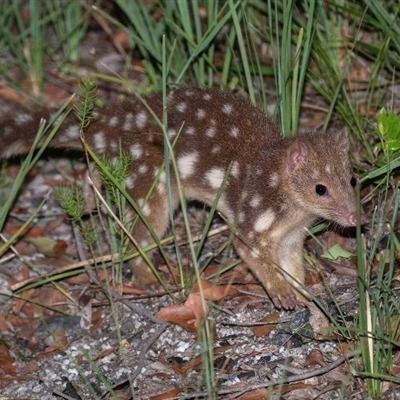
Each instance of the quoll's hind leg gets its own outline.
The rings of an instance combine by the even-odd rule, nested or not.
[[[143,204],[145,196],[138,198],[137,194],[134,188],[131,193],[136,195],[131,197],[137,198],[138,205],[141,206],[143,214],[152,228],[157,238],[161,240],[164,236],[168,228],[169,224],[168,202],[166,196],[166,188],[165,181],[161,180],[156,186],[147,202]],[[137,256],[129,261],[129,266],[134,276],[141,285],[150,285],[156,283],[157,279],[145,260],[141,256]],[[132,230],[132,237],[136,240],[137,244],[143,248],[147,247],[155,242],[153,237],[141,219],[139,217]],[[172,206],[174,210],[178,205],[178,196],[173,184],[172,197]],[[135,244],[130,244],[130,249],[136,250]],[[151,257],[155,250],[147,253],[148,257]]]

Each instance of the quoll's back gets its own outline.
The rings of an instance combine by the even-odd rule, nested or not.
[[[167,132],[174,149],[181,184],[188,199],[193,199],[212,205],[221,190],[217,209],[225,215],[235,233],[235,246],[239,254],[259,279],[277,307],[292,308],[304,301],[304,267],[302,261],[302,251],[305,231],[318,217],[326,218],[345,226],[355,226],[355,200],[351,180],[351,168],[348,156],[348,142],[346,132],[323,133],[311,132],[292,139],[283,139],[279,132],[262,112],[240,96],[214,89],[185,88],[172,91],[167,98]],[[99,155],[117,156],[120,148],[128,152],[135,158],[125,184],[131,195],[137,202],[158,236],[162,237],[168,228],[168,212],[165,173],[159,170],[164,160],[164,139],[160,123],[163,119],[162,94],[148,96],[145,103],[138,99],[120,104],[109,104],[99,112],[84,133],[86,142]],[[2,124],[2,158],[29,151],[40,118],[44,116],[42,111],[30,114],[25,112],[6,119]],[[74,116],[69,116],[50,146],[78,149],[82,147],[79,137],[79,126]],[[149,283],[155,279],[142,260],[138,258],[131,262],[131,268],[142,283]],[[153,241],[144,224],[138,223],[133,233],[140,246],[146,246]],[[174,207],[178,207],[179,199],[174,171],[172,173],[171,184]],[[153,192],[145,203],[150,186],[157,176],[158,181]]]

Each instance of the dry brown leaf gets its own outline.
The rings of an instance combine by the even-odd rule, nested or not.
[[[203,359],[202,355],[198,355],[192,359],[188,362],[180,362],[176,359],[172,359],[170,364],[174,371],[175,372],[181,375],[184,375],[193,370],[202,370]],[[217,350],[214,354],[214,362],[221,358],[225,356],[224,353],[220,354],[219,355]]]
[[[330,326],[329,321],[327,318],[320,310],[317,306],[310,302],[306,303],[310,311],[310,315],[309,322],[312,328],[315,335],[325,338],[332,337],[333,335]]]
[[[324,361],[323,355],[321,351],[317,349],[314,349],[310,351],[310,352],[306,357],[306,362],[308,366],[317,366],[315,365],[324,366],[326,365],[325,359]]]
[[[202,290],[204,297],[209,300],[219,301],[229,293],[229,287],[225,286],[216,285],[205,279],[201,278],[200,281],[195,283],[191,291],[191,294],[201,293],[200,286]]]
[[[168,322],[176,324],[182,327],[192,333],[197,333],[197,329],[195,325],[195,321],[196,317],[192,309],[184,305],[171,305],[166,307],[161,308],[156,315],[156,317]]]
[[[197,329],[205,316],[208,312],[208,308],[201,296],[203,295],[205,299],[215,300],[219,300],[224,297],[227,291],[227,288],[223,286],[216,286],[204,279],[201,279],[201,284],[202,292],[201,294],[199,282],[195,284],[185,303],[182,305],[173,305],[162,308],[157,314],[157,317],[168,322],[174,323],[182,327],[192,333],[197,333]]]
[[[343,382],[343,384],[344,384],[349,381],[349,373],[344,372],[343,366],[339,366],[330,371],[323,375],[326,380],[330,382]]]
[[[305,286],[309,287],[314,285],[319,284],[322,282],[322,279],[320,274],[316,272],[307,272],[305,279]]]
[[[33,311],[31,307],[29,307],[30,305],[29,301],[33,298],[34,298],[36,294],[36,290],[34,289],[30,289],[25,291],[18,298],[16,297],[14,298],[12,310],[14,314],[19,315],[23,308],[25,314],[30,317],[33,315]]]
[[[38,252],[42,253],[48,257],[59,257],[63,255],[68,245],[64,240],[55,240],[49,237],[41,236],[36,237],[26,237],[26,241],[34,245]]]
[[[176,397],[184,390],[181,388],[176,388],[178,389],[173,389],[158,395],[150,397],[149,400],[162,400],[171,399]]]
[[[93,361],[97,362],[97,361],[102,359],[110,354],[114,353],[116,351],[113,348],[109,347],[100,352],[96,357],[94,357]]]
[[[29,267],[25,264],[22,264],[20,268],[19,272],[9,277],[9,288],[10,288],[15,284],[19,282],[24,281],[30,277],[30,271]]]
[[[58,328],[52,332],[52,336],[54,340],[54,343],[46,348],[45,350],[45,354],[47,354],[53,352],[61,351],[65,350],[69,343],[65,330],[62,328]]]
[[[8,348],[5,344],[1,343],[0,344],[0,367],[3,373],[7,374],[8,375],[15,375],[16,371],[14,360],[10,353]]]
[[[103,309],[100,307],[96,308],[95,307],[92,311],[92,317],[91,321],[90,332],[95,332],[99,330],[103,323]]]
[[[259,400],[263,399],[267,400],[270,399],[270,393],[268,389],[262,388],[264,389],[258,389],[247,392],[236,398],[239,400]]]
[[[63,213],[62,215],[61,215],[46,222],[45,226],[44,224],[43,235],[48,235],[61,225],[65,221],[66,217]]]
[[[42,304],[45,305],[58,308],[62,304],[67,304],[69,300],[66,294],[62,293],[57,287],[43,286],[38,291],[37,301],[38,305],[36,306],[40,316],[40,312],[42,309]]]
[[[279,312],[275,312],[270,314],[263,318],[260,322],[264,322],[267,324],[263,325],[258,325],[253,327],[252,330],[254,334],[256,337],[260,337],[268,334],[274,329],[276,329],[276,325],[280,320],[280,314]]]

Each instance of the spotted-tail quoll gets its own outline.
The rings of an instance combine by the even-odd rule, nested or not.
[[[210,88],[181,88],[170,92],[167,98],[167,131],[171,142],[175,141],[174,152],[180,179],[186,198],[212,205],[220,193],[217,208],[226,218],[235,234],[234,245],[239,255],[263,285],[277,308],[291,309],[304,302],[307,295],[303,288],[305,271],[302,258],[303,243],[307,228],[321,217],[347,227],[356,226],[356,205],[351,167],[348,155],[349,145],[346,131],[328,132],[308,132],[293,138],[283,138],[280,132],[260,110],[238,95]],[[125,185],[130,194],[138,203],[157,235],[161,238],[167,231],[169,220],[165,172],[161,172],[158,182],[150,197],[144,202],[153,180],[159,173],[164,160],[164,138],[160,123],[163,119],[162,94],[153,94],[143,101],[135,98],[120,104],[109,104],[99,111],[84,133],[85,141],[97,155],[117,156],[121,148],[135,158]],[[44,112],[20,113],[1,121],[1,145],[0,154],[3,158],[27,152],[30,148],[41,116],[47,118]],[[80,128],[76,117],[69,115],[50,147],[81,149]],[[137,258],[131,262],[132,271],[145,283],[152,280],[151,272],[141,259]],[[143,224],[136,224],[133,235],[142,247],[152,243],[151,236]],[[179,207],[179,197],[175,175],[172,171],[171,180],[173,208]]]

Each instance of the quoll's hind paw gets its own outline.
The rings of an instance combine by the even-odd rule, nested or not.
[[[159,283],[156,277],[152,271],[150,269],[144,262],[136,263],[134,261],[138,259],[134,259],[129,261],[129,266],[132,272],[134,278],[138,283],[140,285],[146,287],[154,285]]]

